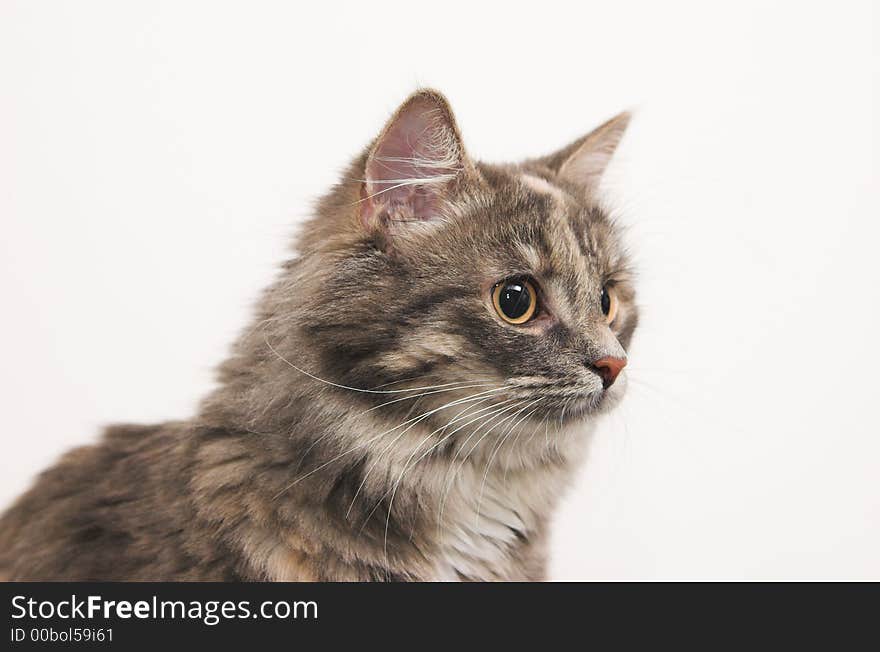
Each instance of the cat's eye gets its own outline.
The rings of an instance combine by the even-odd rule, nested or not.
[[[527,279],[518,278],[501,281],[494,286],[492,294],[492,300],[495,310],[502,319],[511,324],[518,325],[526,323],[534,316],[537,309],[537,294],[533,284]]]
[[[618,300],[613,288],[606,286],[603,287],[600,301],[602,311],[605,316],[606,323],[610,325],[614,320],[617,314],[618,308]]]

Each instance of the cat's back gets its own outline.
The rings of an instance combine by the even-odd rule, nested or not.
[[[120,425],[109,427],[99,443],[70,450],[54,465],[39,476],[33,486],[12,505],[0,519],[0,578],[9,580],[224,579],[230,574],[223,565],[206,558],[185,533],[192,511],[187,499],[186,432],[179,424],[170,423],[152,426]]]

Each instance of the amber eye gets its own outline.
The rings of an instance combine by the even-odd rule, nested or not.
[[[602,311],[605,316],[605,320],[607,324],[611,324],[614,320],[617,314],[618,308],[618,300],[616,294],[612,288],[605,286],[602,291],[600,303]]]
[[[526,323],[534,316],[537,306],[537,295],[533,285],[530,281],[523,279],[509,279],[498,283],[494,286],[492,296],[493,304],[500,317],[506,322],[517,325]]]

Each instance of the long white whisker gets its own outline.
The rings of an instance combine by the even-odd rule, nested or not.
[[[295,365],[281,355],[271,344],[265,337],[264,342],[278,359],[299,372],[314,380],[337,388],[364,393],[379,394],[394,394],[427,390],[454,385],[458,383],[449,383],[438,385],[397,390],[375,390],[352,387],[326,380],[316,376],[301,368]],[[461,383],[467,381],[457,381]]]
[[[410,460],[418,449],[429,438],[425,438],[414,451],[405,465],[401,474],[394,486],[391,495],[387,512],[384,532],[383,551],[387,561],[387,538],[393,504],[397,489],[407,469]],[[381,503],[383,497],[377,505]]]
[[[363,478],[354,495],[345,516],[349,515],[353,507],[360,492],[365,485],[371,472],[379,463],[383,455],[391,449],[408,430],[416,425],[419,422],[417,421],[397,436],[381,451],[377,454],[375,459],[365,473]],[[477,405],[493,398],[491,396],[485,396],[474,403]],[[463,411],[458,413],[453,419],[453,422],[460,415],[473,407],[473,405],[469,405]],[[449,425],[448,423],[444,427]]]
[[[503,412],[502,406],[517,399],[508,399],[500,403],[491,405],[476,411],[471,416],[487,410],[491,410],[488,414],[484,414],[471,420],[464,424],[442,439],[440,443],[447,439],[459,430],[477,421],[491,417],[496,414]],[[361,532],[365,528],[370,519],[385,497],[386,497],[392,492],[389,489],[376,503],[373,508],[363,521],[361,528]],[[425,437],[416,448],[415,451],[429,438]],[[432,434],[438,432],[450,424],[448,424],[434,431]]]
[[[477,384],[464,385],[453,387],[448,387],[444,389],[435,389],[414,395],[397,398],[372,407],[364,411],[362,414],[364,414],[395,403],[411,399],[438,393],[442,393],[479,387],[490,387],[497,386],[497,383],[481,383]]]
[[[442,524],[442,515],[446,499],[452,487],[455,477],[455,462],[459,455],[470,440],[482,429],[488,425],[503,413],[522,405],[525,401],[520,401],[495,413],[486,421],[473,431],[458,448],[450,463],[449,471],[447,471],[447,479],[444,490],[442,494],[438,509],[438,534]],[[502,421],[495,423],[486,434],[488,434],[507,419],[507,416]],[[464,462],[473,450],[473,447],[459,467],[459,471],[462,467]],[[477,442],[482,441],[483,437]]]
[[[393,487],[382,496],[373,511],[384,498],[391,494],[391,502],[389,506],[393,505],[394,493],[399,485],[406,472],[415,466],[433,450],[440,446],[457,432],[471,424],[494,414],[494,411],[489,414],[479,416],[468,421],[444,436],[427,449],[420,457],[413,462],[412,459],[424,443],[428,441],[432,436],[448,428],[452,423],[452,421],[436,429],[423,438],[414,449],[404,466]],[[505,404],[517,399],[507,399],[507,400],[481,409],[469,416],[488,410],[502,411],[498,409]],[[372,511],[368,517],[372,515]]]
[[[422,375],[420,376],[414,376],[410,377],[387,382],[373,387],[367,389],[375,390],[386,387],[423,378],[428,375]],[[461,383],[474,382],[487,382],[493,379],[487,376],[478,376],[465,381],[456,381]]]
[[[395,402],[410,399],[416,399],[429,394],[440,393],[473,387],[492,386],[488,384],[474,384],[470,385],[464,385],[436,391],[422,393],[393,400],[368,409],[361,413],[361,415]],[[295,471],[298,471],[309,452],[319,443],[326,438],[334,434],[333,431],[329,431],[319,437],[308,446],[300,459]],[[472,381],[458,381],[463,383],[474,382]],[[405,418],[409,417],[408,413]]]
[[[481,505],[490,468],[497,454],[505,442],[519,425],[533,414],[539,408],[535,408],[517,421],[514,421],[513,425],[506,431],[503,437],[499,437],[500,441],[498,445],[494,447],[487,462],[481,485],[475,519],[475,529],[478,528],[481,510]],[[540,402],[541,399],[537,399],[515,413],[514,417],[524,411]]]
[[[437,408],[433,409],[428,412],[408,420],[390,429],[372,437],[356,445],[350,449],[332,458],[306,474],[298,478],[275,495],[272,500],[275,499],[304,479],[326,467],[341,458],[360,448],[364,447],[376,440],[396,430],[401,427],[413,422],[417,422],[441,410],[456,404],[475,399],[471,398],[466,398],[451,402]],[[472,396],[479,396],[483,394],[506,389],[503,387],[485,390]]]
[[[543,422],[547,417],[545,416],[544,420],[538,419],[536,425],[528,439],[525,441],[526,447],[532,441],[540,428],[543,424]],[[510,468],[509,464],[505,469],[503,479],[506,485],[508,472]],[[513,442],[512,446],[515,446],[517,442],[522,434],[522,432],[519,432]],[[540,409],[540,406],[531,412],[530,415]]]

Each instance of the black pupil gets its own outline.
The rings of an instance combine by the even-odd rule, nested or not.
[[[515,282],[508,282],[503,287],[499,295],[498,301],[501,309],[506,316],[511,319],[517,319],[523,316],[530,308],[532,299],[527,287],[523,283]]]
[[[611,304],[610,296],[606,288],[603,288],[601,298],[601,308],[604,314],[608,315],[610,310]]]

